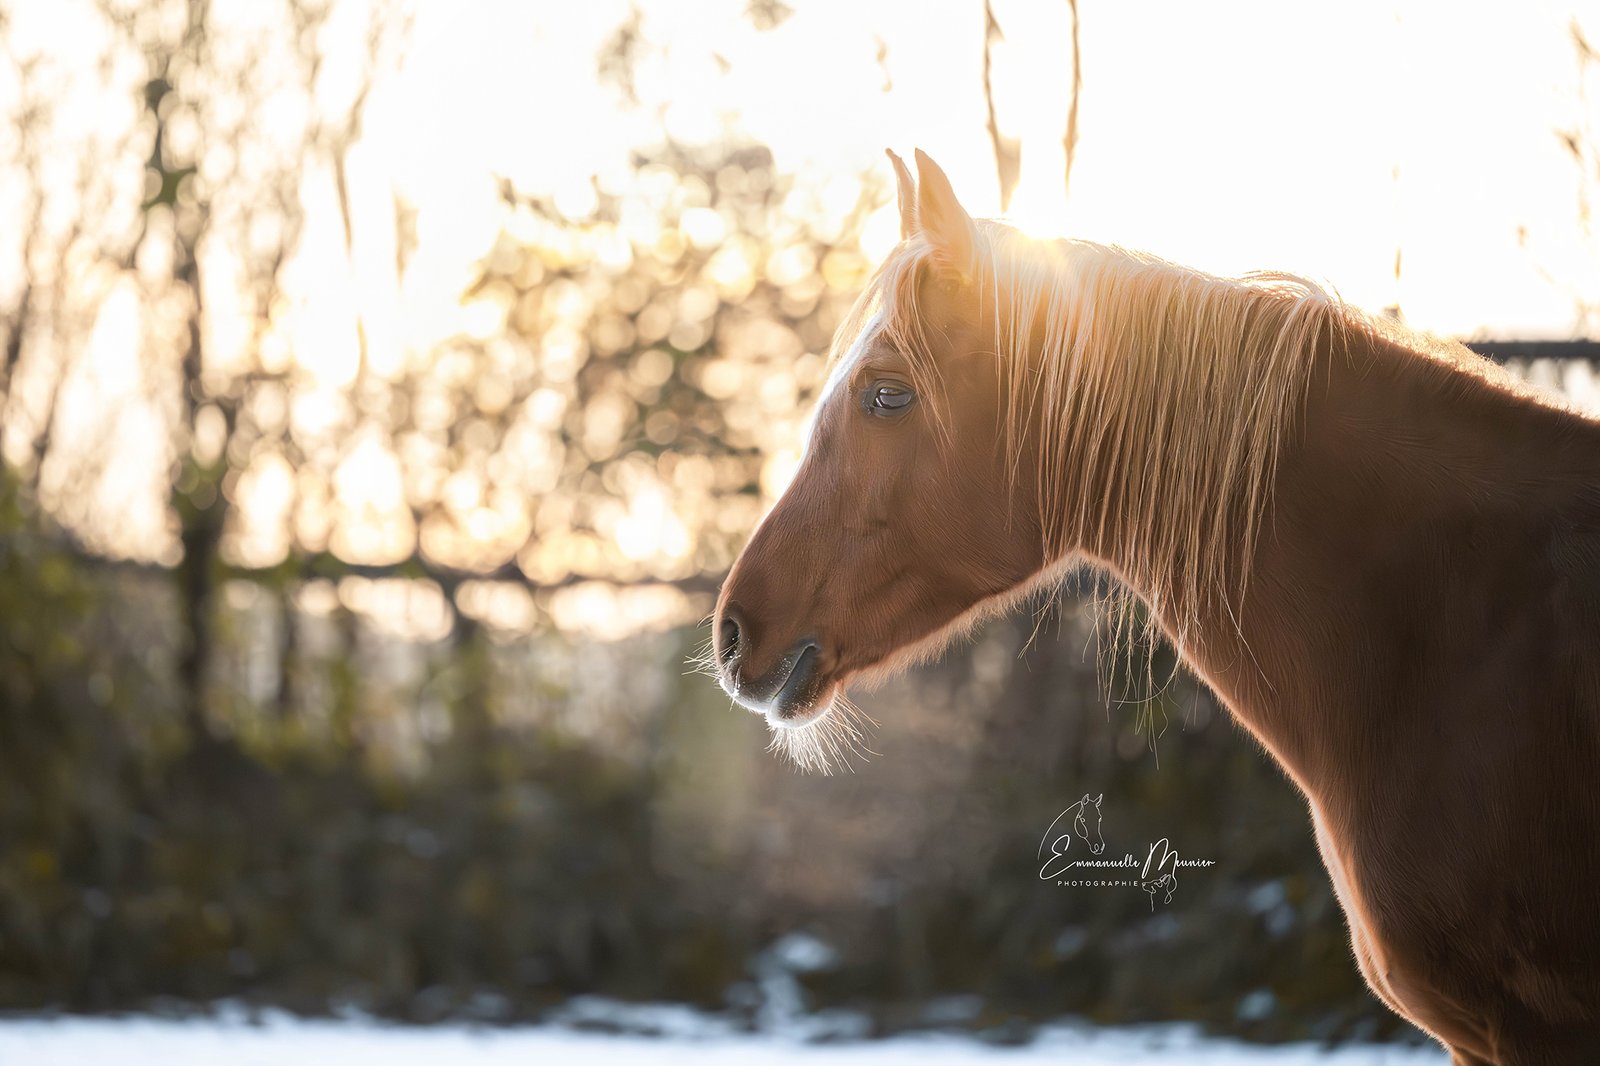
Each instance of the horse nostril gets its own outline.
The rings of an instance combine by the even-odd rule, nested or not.
[[[821,653],[821,645],[814,639],[806,638],[797,643],[791,651],[789,672],[773,699],[781,716],[787,716],[789,708],[799,700],[810,700],[812,683],[817,671]]]
[[[730,666],[738,656],[741,631],[741,627],[732,614],[728,613],[724,617],[719,627],[720,645],[717,654],[719,663],[725,667]]]

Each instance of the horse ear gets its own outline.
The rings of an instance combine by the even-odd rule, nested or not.
[[[974,275],[976,266],[976,228],[971,218],[958,201],[946,173],[925,153],[918,148],[915,153],[918,175],[917,221],[939,259],[966,281]]]
[[[1098,808],[1100,806],[1103,799],[1103,792],[1096,796],[1093,801],[1093,805]]]
[[[896,172],[897,184],[897,200],[900,217],[900,236],[902,240],[909,238],[917,231],[916,200],[916,191],[913,179],[906,165],[898,155],[890,149],[886,149],[886,154],[891,161]]]

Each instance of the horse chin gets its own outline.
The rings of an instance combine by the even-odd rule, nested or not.
[[[813,699],[802,705],[780,708],[775,706],[767,708],[764,712],[770,727],[775,730],[797,730],[807,728],[821,721],[832,710],[839,688],[837,684],[826,685]]]

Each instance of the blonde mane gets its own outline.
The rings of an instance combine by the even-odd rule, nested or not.
[[[1203,615],[1221,609],[1236,623],[1255,543],[1268,510],[1279,449],[1300,411],[1318,344],[1345,348],[1352,332],[1372,329],[1364,318],[1311,282],[1278,273],[1226,280],[1122,249],[1075,241],[1039,242],[997,222],[977,222],[978,274],[984,333],[992,339],[1001,377],[1003,439],[1013,490],[1037,491],[1047,559],[1062,563],[1082,552],[1111,565],[1169,627],[1181,649]],[[845,346],[871,315],[882,314],[884,335],[910,360],[914,386],[929,399],[942,428],[946,403],[917,296],[918,266],[934,253],[924,240],[913,237],[893,250],[839,333]],[[1020,460],[1032,442],[1040,456],[1034,484],[1028,486]]]

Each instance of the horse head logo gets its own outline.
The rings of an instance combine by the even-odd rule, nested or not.
[[[1077,809],[1073,825],[1075,835],[1087,844],[1092,854],[1099,855],[1104,851],[1105,845],[1100,829],[1102,817],[1100,807],[1103,797],[1103,793],[1092,798],[1086,793],[1070,810]]]
[[[1106,848],[1101,832],[1101,805],[1103,794],[1092,797],[1086,793],[1082,798],[1059,813],[1050,825],[1040,843],[1037,856],[1041,863],[1040,878],[1047,880],[1056,876],[1069,865],[1065,858],[1075,837],[1082,841],[1093,855],[1101,855]],[[1070,829],[1057,830],[1065,822],[1070,823]]]

